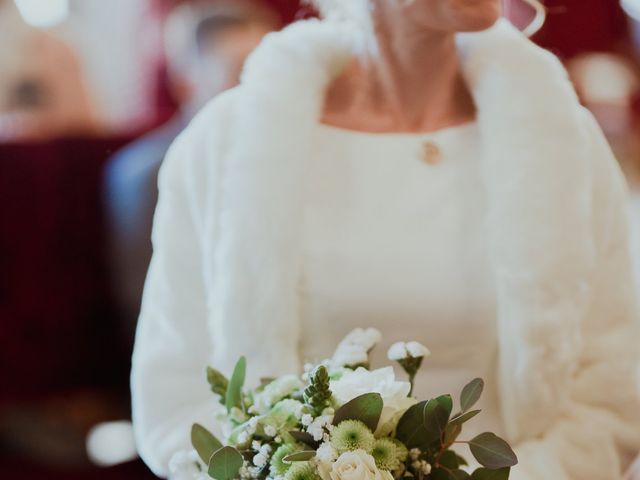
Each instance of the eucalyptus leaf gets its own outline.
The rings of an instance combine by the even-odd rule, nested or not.
[[[231,378],[228,387],[225,402],[225,406],[229,412],[234,407],[240,407],[242,403],[242,388],[244,384],[246,375],[246,357],[241,356],[235,367]]]
[[[426,450],[432,443],[440,440],[441,435],[446,427],[450,413],[450,397],[446,396],[421,402],[411,407],[404,413],[399,422],[396,431],[396,437],[408,448],[419,448]]]
[[[454,470],[458,468],[459,464],[457,456],[452,450],[447,450],[439,455],[438,464],[447,468],[447,469]]]
[[[460,400],[462,412],[466,412],[476,404],[480,397],[484,388],[484,380],[480,378],[476,378],[464,387],[462,391]]]
[[[315,457],[317,451],[313,450],[307,451],[302,451],[291,454],[283,457],[282,461],[286,463],[296,462],[303,461],[307,461]]]
[[[452,399],[450,395],[445,395],[436,398],[427,404],[425,420],[426,430],[435,433],[437,439],[440,439],[445,430],[449,420],[453,405]]]
[[[194,448],[204,463],[208,464],[213,454],[218,450],[223,447],[222,443],[212,434],[205,428],[198,424],[193,424],[191,431],[191,442]]]
[[[461,425],[469,420],[473,418],[481,412],[481,410],[472,410],[457,416],[451,419],[450,424],[459,425]]]
[[[452,422],[450,422],[445,429],[444,436],[443,440],[445,445],[449,445],[453,443],[458,437],[462,431],[462,426],[459,424],[455,424]]]
[[[453,407],[453,401],[451,396],[447,394],[448,395],[443,395],[438,397],[435,399],[441,407],[443,407],[447,412],[447,416],[449,417],[452,411]]]
[[[453,478],[450,473],[445,469],[435,468],[431,470],[431,472],[427,478],[429,478],[429,480],[452,480]]]
[[[383,407],[383,401],[380,393],[368,393],[359,396],[346,403],[335,412],[333,424],[337,425],[345,420],[358,420],[365,424],[373,433],[377,428]]]
[[[216,480],[233,480],[237,477],[240,470],[243,465],[243,457],[239,451],[232,447],[226,446],[215,452],[208,463],[208,474]]]
[[[468,442],[473,455],[480,464],[489,469],[496,470],[516,465],[518,462],[516,455],[506,441],[492,433],[487,432],[479,435]]]
[[[304,444],[316,449],[319,447],[320,443],[314,439],[312,435],[306,432],[296,430],[292,430],[288,432],[291,437],[297,441]]]
[[[495,470],[484,468],[480,468],[474,471],[471,476],[471,480],[506,480],[509,478],[510,470],[509,466],[501,469]]]
[[[467,480],[472,478],[468,473],[462,470],[458,469],[451,471],[451,475],[452,479],[457,480]]]

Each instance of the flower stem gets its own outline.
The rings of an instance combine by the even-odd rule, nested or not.
[[[410,388],[408,396],[411,397],[413,392],[414,386],[414,384],[416,373],[415,371],[411,373],[409,373],[409,376]]]

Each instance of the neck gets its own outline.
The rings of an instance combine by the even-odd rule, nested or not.
[[[341,89],[339,80],[337,90],[349,90],[336,94],[338,98],[350,97],[348,117],[355,117],[363,113],[382,117],[379,128],[373,125],[370,129],[390,129],[408,131],[431,131],[472,120],[475,114],[475,108],[469,91],[463,78],[454,33],[431,30],[414,24],[404,16],[381,9],[373,16],[377,53],[357,63],[346,75],[349,88]]]

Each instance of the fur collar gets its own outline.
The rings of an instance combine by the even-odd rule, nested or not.
[[[499,309],[500,387],[506,392],[503,412],[510,439],[518,440],[520,419],[540,414],[539,431],[543,432],[566,399],[561,395],[575,368],[580,344],[579,325],[588,297],[589,278],[594,260],[590,215],[590,170],[582,164],[587,155],[578,100],[557,58],[535,46],[503,19],[486,32],[459,35],[459,45],[466,76],[478,108],[478,121],[486,148],[484,170],[490,201],[489,217]],[[300,21],[282,32],[269,35],[248,62],[234,107],[232,140],[221,179],[220,236],[215,254],[218,283],[211,300],[216,364],[224,365],[241,353],[251,353],[259,376],[290,371],[299,365],[297,354],[300,332],[298,292],[303,178],[313,133],[323,105],[325,89],[364,42],[347,21]],[[238,324],[250,325],[249,331],[240,329]]]

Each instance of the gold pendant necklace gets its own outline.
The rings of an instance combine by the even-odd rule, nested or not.
[[[423,161],[429,165],[435,165],[439,163],[442,159],[442,152],[440,148],[434,141],[429,140],[422,143],[421,156]]]

